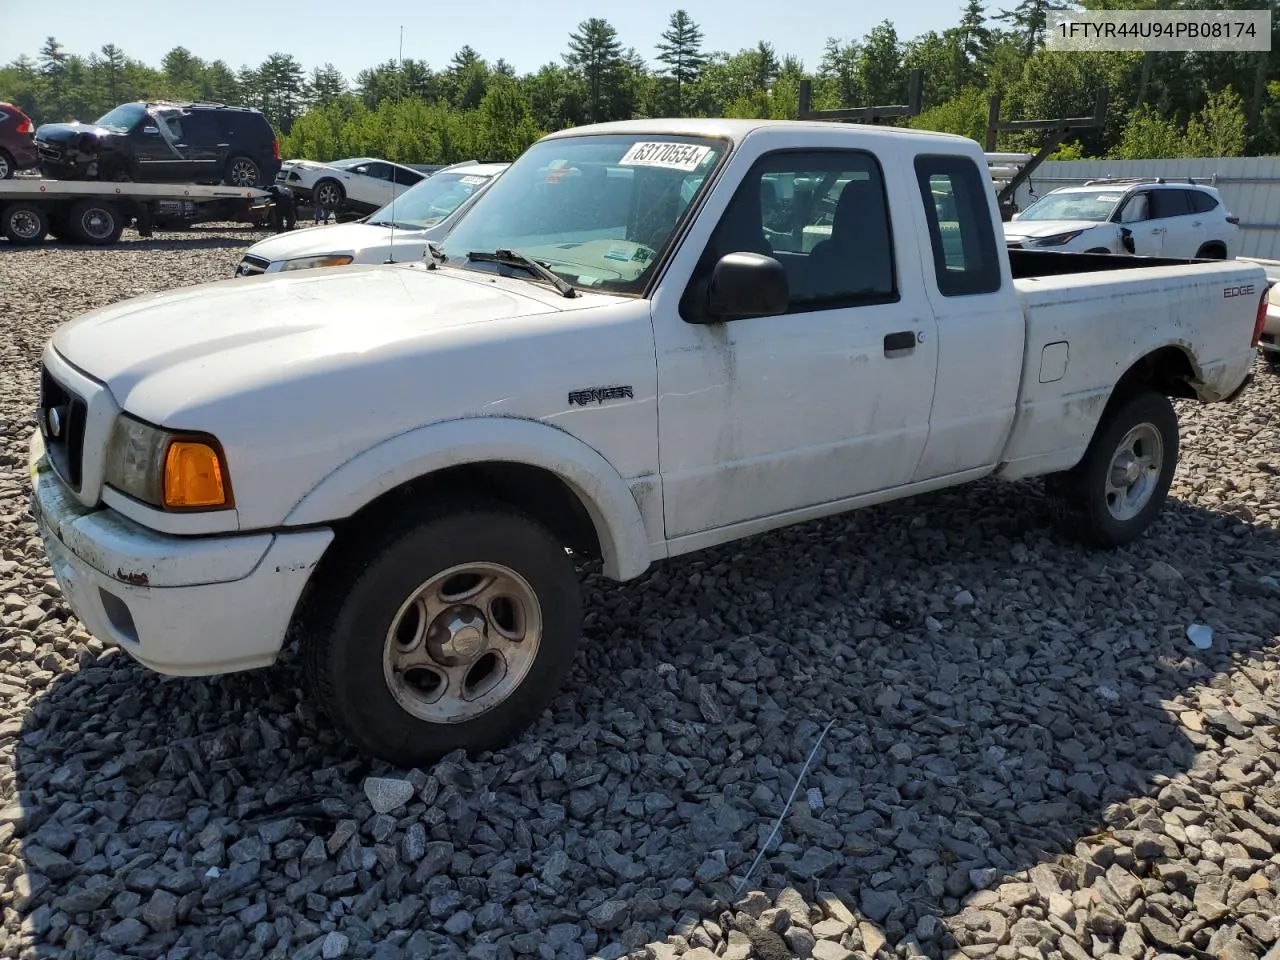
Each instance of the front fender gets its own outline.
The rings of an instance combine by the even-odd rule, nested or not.
[[[344,462],[296,502],[285,519],[286,526],[321,524],[348,517],[386,492],[412,480],[455,466],[486,462],[513,462],[548,470],[566,483],[587,509],[601,545],[604,575],[617,580],[631,579],[646,571],[650,561],[650,549],[641,511],[625,480],[601,454],[564,430],[538,421],[507,417],[470,417],[424,426],[386,440]]]

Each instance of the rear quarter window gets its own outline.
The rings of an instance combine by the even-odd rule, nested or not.
[[[974,295],[997,292],[1001,288],[1000,250],[995,237],[988,194],[991,189],[990,179],[970,158],[954,155],[918,155],[914,162],[921,200],[926,214],[938,289],[941,294],[949,297]]]
[[[1192,209],[1197,213],[1206,213],[1211,211],[1216,208],[1219,204],[1218,200],[1211,195],[1201,191],[1187,191],[1189,195]]]

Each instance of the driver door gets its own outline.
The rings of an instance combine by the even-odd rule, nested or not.
[[[381,207],[393,198],[392,168],[389,164],[380,162],[370,162],[351,169],[353,176],[346,186],[348,199],[374,208]]]
[[[920,201],[905,190],[906,178],[884,178],[883,169],[899,162],[891,148],[876,152],[834,147],[765,153],[741,181],[721,215],[705,214],[717,224],[709,239],[689,240],[692,274],[671,269],[653,305],[658,368],[659,440],[666,537],[689,546],[722,538],[716,531],[756,521],[765,529],[776,518],[910,483],[927,441],[938,355],[935,318],[924,287],[911,217],[890,215]],[[690,322],[690,309],[720,256],[737,251],[764,253],[784,264],[792,298],[786,314],[707,323]]]
[[[176,137],[165,117],[149,111],[144,119],[130,135],[132,149],[137,167],[137,175],[143,182],[171,180],[182,174],[179,168],[181,157],[175,145]]]

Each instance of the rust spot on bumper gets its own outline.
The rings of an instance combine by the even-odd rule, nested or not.
[[[149,578],[147,574],[142,572],[132,573],[127,573],[122,569],[118,569],[115,574],[115,579],[133,586],[142,587],[149,586]]]

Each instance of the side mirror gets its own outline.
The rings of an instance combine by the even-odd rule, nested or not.
[[[709,321],[716,321],[757,316],[774,316],[784,314],[787,310],[790,298],[789,282],[784,267],[775,258],[748,252],[735,252],[723,256],[714,267],[707,290],[707,313]]]

